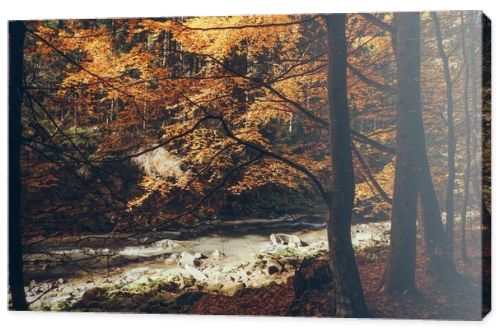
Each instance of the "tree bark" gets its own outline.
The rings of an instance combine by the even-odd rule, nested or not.
[[[21,222],[21,194],[20,161],[21,121],[21,108],[23,97],[23,52],[25,33],[25,27],[23,21],[11,21],[9,24],[9,284],[12,300],[12,310],[27,310],[28,308],[25,298],[23,276],[22,241],[20,220]]]
[[[384,290],[389,294],[412,292],[416,291],[415,277],[416,257],[416,231],[417,209],[417,170],[419,166],[418,159],[416,152],[419,145],[419,128],[415,126],[421,119],[420,76],[420,13],[395,13],[397,74],[398,79],[397,130],[396,159],[393,202],[391,220],[390,249],[389,260],[385,269],[384,282]]]
[[[365,317],[369,314],[365,301],[351,240],[351,220],[354,197],[354,174],[352,160],[350,129],[347,95],[347,51],[345,31],[345,14],[332,14],[325,17],[327,29],[329,58],[328,65],[328,91],[330,126],[330,140],[333,180],[331,199],[327,204],[329,209],[328,232],[328,237],[330,256],[330,264],[333,274],[335,290],[335,308],[336,316],[343,317]]]
[[[419,200],[418,211],[418,220],[423,231],[425,252],[424,271],[429,282],[447,282],[456,275],[452,253],[441,219],[441,211],[439,207],[437,196],[434,188],[425,147],[425,137],[422,119],[417,125],[421,134],[419,142],[423,143],[422,147],[418,150],[419,161],[420,161],[418,180],[418,196]]]
[[[472,162],[473,166],[471,169],[471,179],[473,202],[478,210],[480,211],[482,207],[481,188],[481,182],[480,178],[482,169],[481,160],[478,156],[478,152],[482,146],[481,139],[481,118],[480,105],[481,83],[479,79],[482,76],[477,74],[481,72],[481,62],[478,62],[476,52],[481,52],[482,48],[478,47],[482,41],[476,25],[470,24],[471,34],[469,51],[470,59],[470,77],[472,90],[471,95],[472,116],[471,121],[472,126],[471,149]]]
[[[471,128],[469,110],[469,62],[467,52],[464,23],[464,16],[462,11],[461,16],[461,39],[462,53],[464,65],[464,125],[466,134],[465,139],[465,160],[466,164],[464,174],[464,185],[463,204],[461,214],[461,237],[460,248],[462,260],[466,263],[469,263],[469,259],[467,254],[466,235],[467,212],[469,202],[470,182],[471,160]]]
[[[442,61],[444,75],[446,86],[447,115],[448,133],[447,139],[448,153],[448,176],[446,196],[445,206],[446,214],[446,232],[451,249],[452,254],[453,253],[454,231],[454,194],[456,173],[455,162],[455,139],[454,130],[453,107],[452,81],[449,66],[448,56],[446,55],[443,44],[439,18],[436,12],[432,12],[431,16],[434,24],[437,43],[437,49]]]
[[[426,150],[425,137],[425,131],[421,111],[417,121],[414,125],[417,132],[417,148],[414,153],[418,156],[419,166],[417,169],[418,175],[416,175],[418,191],[418,203],[417,212],[420,225],[423,231],[425,255],[424,268],[427,278],[431,283],[445,282],[452,278],[456,277],[456,271],[453,260],[453,246],[444,228],[441,217],[441,212],[438,201],[433,182]],[[452,218],[453,214],[447,216]],[[447,195],[447,199],[451,198]]]
[[[481,240],[482,258],[481,264],[482,276],[482,313],[483,317],[491,311],[491,209],[492,200],[491,195],[491,158],[492,154],[491,131],[491,123],[492,119],[491,110],[491,21],[484,13],[481,16],[482,25],[481,39],[482,41],[481,56],[480,60],[481,64],[481,114],[481,146],[482,150],[481,159],[482,171],[480,188],[481,192],[481,199],[482,236]]]

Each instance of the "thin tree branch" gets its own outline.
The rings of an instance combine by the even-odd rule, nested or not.
[[[351,72],[353,74],[356,76],[362,81],[370,86],[371,86],[380,90],[388,92],[392,94],[396,94],[396,90],[392,87],[378,82],[366,76],[358,69],[348,62],[347,66]]]
[[[373,15],[368,13],[360,13],[359,15],[361,16],[367,21],[381,29],[390,33],[393,34],[395,33],[395,30],[393,26],[387,23]]]
[[[202,31],[225,30],[234,30],[252,28],[264,28],[284,26],[303,24],[314,20],[320,16],[316,15],[302,20],[286,22],[282,23],[272,23],[256,24],[252,24],[232,26],[210,27],[190,27],[184,24],[179,21],[175,21],[185,29],[196,31]]]
[[[360,151],[359,151],[354,143],[352,143],[352,149],[361,166],[367,177],[370,183],[372,183],[375,188],[379,194],[387,203],[392,205],[392,200],[383,189],[373,175],[368,164],[364,159]]]

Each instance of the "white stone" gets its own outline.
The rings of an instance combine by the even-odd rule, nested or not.
[[[217,248],[212,254],[212,258],[216,259],[217,260],[218,260],[225,256],[226,255],[219,250]]]
[[[196,252],[194,255],[195,259],[206,259],[207,257],[203,254],[199,252]]]
[[[180,254],[179,264],[186,266],[187,265],[193,266],[195,267],[200,265],[200,261],[193,255],[184,251]]]
[[[189,265],[185,265],[185,268],[187,272],[191,275],[198,281],[206,281],[207,277],[198,269],[194,267]]]
[[[270,239],[273,245],[277,247],[282,246],[298,247],[307,246],[307,244],[298,237],[294,235],[288,234],[274,234],[274,233],[270,235]]]

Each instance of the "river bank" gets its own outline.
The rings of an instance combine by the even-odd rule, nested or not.
[[[164,290],[176,295],[189,291],[202,291],[230,296],[245,288],[259,288],[272,284],[285,284],[306,258],[322,258],[327,252],[326,231],[322,222],[290,225],[286,229],[295,233],[284,233],[268,222],[262,223],[259,230],[257,221],[238,221],[231,224],[236,227],[219,233],[186,240],[156,239],[150,243],[140,244],[133,238],[127,246],[90,247],[91,241],[79,248],[69,247],[75,244],[67,242],[39,245],[38,251],[25,254],[25,272],[29,282],[26,287],[27,297],[32,309],[43,309],[60,310],[70,308],[85,296],[88,290],[100,289],[110,295],[121,293],[142,293],[152,290]],[[384,247],[388,242],[389,222],[354,225],[352,235],[354,247],[358,253],[371,248]]]
[[[25,272],[29,280],[26,287],[27,299],[32,310],[138,312],[209,314],[221,314],[331,316],[333,292],[330,270],[327,261],[326,229],[319,223],[306,227],[297,223],[295,228],[287,227],[291,233],[276,232],[272,223],[258,229],[258,221],[234,222],[235,228],[186,240],[162,239],[153,233],[142,244],[134,238],[129,239],[129,243],[105,247],[91,247],[96,239],[83,239],[80,247],[74,247],[77,243],[68,242],[44,244],[44,252],[33,252],[25,254]],[[387,258],[390,226],[389,222],[352,225],[352,238],[366,299],[372,314],[378,317],[478,319],[481,300],[481,229],[477,226],[467,232],[468,255],[472,263],[464,264],[458,251],[455,258],[459,275],[456,282],[443,286],[426,284],[422,263],[424,256],[422,242],[419,238],[417,250],[417,278],[420,294],[403,296],[394,302],[379,289]],[[457,230],[456,243],[460,237]],[[489,273],[482,273],[485,278]]]

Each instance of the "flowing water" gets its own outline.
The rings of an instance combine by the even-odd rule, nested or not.
[[[157,232],[126,238],[119,245],[106,235],[87,236],[78,241],[44,242],[28,248],[24,257],[26,278],[29,283],[26,288],[28,301],[33,307],[76,300],[89,288],[120,282],[121,285],[146,279],[169,279],[174,275],[190,275],[200,280],[213,281],[215,276],[218,283],[226,284],[225,277],[244,282],[248,285],[257,285],[277,278],[249,275],[243,273],[236,275],[246,265],[255,261],[261,254],[271,251],[273,246],[269,235],[273,233],[292,234],[304,241],[307,247],[299,247],[299,252],[310,252],[327,251],[326,224],[322,218],[310,217],[288,217],[272,219],[248,219],[227,221],[209,234],[184,240],[177,240],[172,232]],[[352,237],[355,250],[380,244],[387,244],[390,223],[382,222],[352,225]],[[199,257],[203,264],[195,268],[183,262],[185,257]]]

